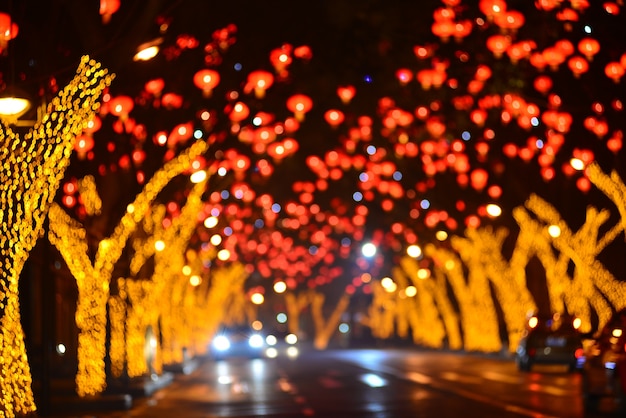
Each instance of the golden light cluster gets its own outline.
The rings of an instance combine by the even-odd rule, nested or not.
[[[519,230],[512,253],[508,259],[503,255],[504,242],[510,232],[503,228],[495,230],[489,227],[466,230],[464,237],[454,236],[450,238],[451,249],[427,244],[423,253],[433,261],[431,278],[419,279],[420,266],[415,258],[406,255],[394,271],[393,278],[398,286],[395,292],[385,291],[380,285],[373,287],[373,300],[366,322],[378,337],[387,338],[394,334],[405,336],[409,325],[413,332],[413,339],[416,343],[432,347],[442,347],[446,338],[449,348],[485,352],[496,352],[502,349],[496,305],[501,307],[508,337],[508,351],[514,351],[522,334],[526,313],[538,309],[528,287],[527,266],[536,257],[545,271],[551,311],[573,313],[582,319],[582,331],[592,331],[592,316],[597,316],[600,329],[608,320],[612,313],[626,306],[626,283],[617,279],[599,260],[599,254],[625,231],[624,224],[626,186],[616,173],[606,174],[594,163],[587,167],[590,180],[613,201],[621,215],[620,221],[608,229],[605,225],[610,218],[608,209],[587,208],[585,223],[576,231],[571,229],[552,205],[536,195],[531,195],[523,206],[515,209],[513,215],[519,226]],[[415,298],[407,298],[403,290],[412,284],[418,288]],[[454,309],[447,287],[451,289],[459,309]],[[559,234],[552,232],[557,227]]]
[[[0,229],[1,240],[0,257],[4,262],[0,270],[0,307],[2,314],[0,325],[0,403],[3,407],[0,411],[0,417],[12,417],[18,414],[26,414],[36,409],[31,388],[31,376],[24,344],[24,336],[20,320],[18,285],[19,277],[29,253],[42,233],[46,214],[69,162],[74,139],[99,108],[98,100],[102,92],[110,83],[113,77],[98,62],[83,56],[73,79],[50,103],[45,114],[23,138],[2,123],[0,127],[0,153],[2,164],[0,168]]]
[[[206,151],[208,146],[205,141],[199,140],[178,156],[164,165],[149,181],[119,222],[111,236],[99,242],[94,262],[89,257],[89,247],[85,228],[55,204],[51,207],[49,215],[50,225],[49,240],[58,249],[76,281],[79,294],[75,318],[80,331],[78,345],[78,371],[76,377],[76,389],[79,396],[91,395],[102,392],[106,386],[104,363],[106,344],[107,305],[114,266],[121,256],[129,238],[146,215],[158,194],[173,179],[189,169],[191,163],[197,156]]]
[[[198,223],[198,215],[203,204],[201,197],[206,188],[206,180],[194,185],[181,212],[168,227],[164,227],[164,206],[153,202],[157,194],[175,177],[185,171],[196,156],[206,150],[207,144],[200,141],[157,173],[133,203],[112,236],[102,241],[93,267],[88,260],[85,229],[55,205],[50,212],[50,240],[59,250],[77,281],[80,290],[76,318],[80,330],[78,351],[79,369],[76,377],[77,393],[82,396],[103,392],[106,382],[104,364],[107,315],[111,329],[110,354],[112,373],[115,377],[137,377],[149,372],[160,373],[164,364],[182,363],[185,351],[191,355],[204,353],[211,334],[223,319],[241,320],[235,316],[247,312],[243,288],[247,273],[240,263],[213,272],[210,280],[202,280],[199,286],[190,286],[188,275],[195,270],[187,265],[190,252],[187,247],[190,237]],[[132,277],[116,279],[116,294],[110,294],[112,269],[129,240],[134,251],[130,263]],[[156,358],[146,359],[145,350],[149,344],[147,332],[150,328],[162,343],[155,346]],[[142,279],[137,277],[144,264],[152,256],[155,262],[152,277]],[[90,193],[82,198],[99,200],[97,193]],[[161,252],[156,246],[157,242],[162,244]]]

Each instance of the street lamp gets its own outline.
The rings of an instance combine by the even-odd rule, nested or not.
[[[0,117],[7,125],[18,125],[18,119],[26,113],[31,107],[31,103],[26,94],[13,87],[9,87],[0,94]]]

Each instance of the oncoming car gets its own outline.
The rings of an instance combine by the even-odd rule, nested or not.
[[[299,354],[299,350],[297,346],[298,338],[296,334],[285,331],[276,331],[267,335],[265,339],[266,345],[265,355],[269,358],[283,357],[284,356],[291,358],[296,358]]]
[[[218,360],[230,357],[236,357],[259,358],[263,356],[265,346],[265,342],[261,333],[248,326],[237,325],[237,326],[222,327],[214,336],[211,345],[211,353],[214,359]]]
[[[516,350],[516,363],[520,371],[530,371],[534,364],[566,365],[570,371],[580,370],[584,361],[583,352],[583,337],[579,330],[581,323],[580,319],[574,316],[557,313],[546,317],[534,315],[528,319],[527,328]]]
[[[582,388],[583,400],[586,410],[593,411],[599,408],[602,399],[606,400],[610,408],[626,414],[626,308],[615,313],[602,329],[599,335],[585,350],[585,362],[582,372]]]

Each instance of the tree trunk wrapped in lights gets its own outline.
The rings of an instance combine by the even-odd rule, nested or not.
[[[155,266],[152,280],[157,284],[147,301],[150,308],[156,316],[152,315],[155,322],[160,318],[163,341],[162,352],[163,364],[181,363],[183,359],[183,348],[189,348],[190,330],[185,318],[180,317],[186,312],[182,311],[182,305],[185,288],[190,287],[189,278],[183,274],[183,268],[186,263],[185,255],[190,237],[197,226],[197,215],[203,204],[201,197],[207,186],[206,180],[195,185],[189,193],[187,200],[179,216],[172,220],[172,224],[164,230],[161,223],[156,221],[154,234],[157,239],[163,242],[165,250],[155,253]],[[176,336],[171,330],[182,327],[182,332]],[[170,295],[165,299],[163,295]]]
[[[71,218],[57,205],[53,205],[50,210],[50,241],[60,252],[76,281],[79,293],[78,306],[75,314],[76,322],[80,330],[79,336],[78,357],[79,369],[76,377],[77,393],[81,396],[92,395],[102,392],[106,386],[104,363],[106,343],[106,308],[109,297],[109,289],[115,264],[120,258],[129,238],[147,213],[157,196],[170,181],[190,168],[193,160],[208,149],[208,144],[200,139],[178,156],[164,165],[149,181],[122,218],[110,237],[100,241],[94,263],[90,260],[86,238],[86,231],[83,226]]]
[[[4,124],[0,124],[0,154],[2,162],[0,169],[0,234],[2,238],[0,258],[2,263],[0,282],[0,401],[4,412],[0,415],[11,417],[17,414],[26,414],[36,409],[31,388],[31,376],[25,350],[19,307],[18,280],[28,254],[44,231],[44,220],[69,162],[74,139],[82,131],[83,127],[99,108],[99,98],[102,92],[110,83],[113,77],[95,61],[83,56],[74,78],[52,101],[43,117],[23,139]]]
[[[525,280],[521,279],[524,268],[528,261],[528,257],[521,257],[526,262],[521,265],[517,251],[507,264],[502,255],[503,242],[509,232],[504,229],[494,230],[488,227],[475,230],[469,228],[466,232],[466,238],[455,237],[452,241],[453,248],[457,249],[468,269],[488,279],[494,290],[496,302],[501,307],[506,325],[509,345],[509,351],[514,352],[518,345],[519,340],[526,324],[526,315],[537,308]],[[524,242],[521,238],[517,242]]]
[[[415,313],[407,313],[415,318],[411,320],[411,324],[414,342],[435,348],[441,348],[446,334],[444,326],[444,315],[447,311],[438,309],[436,302],[435,294],[433,293],[431,279],[420,279],[417,277],[418,265],[415,259],[405,256],[400,261],[400,266],[394,270],[394,278],[404,276],[405,288],[409,283],[415,286],[416,290],[415,299]],[[414,299],[405,295],[407,301]]]
[[[459,307],[459,314],[462,326],[464,338],[464,349],[469,351],[490,352],[497,352],[501,350],[502,344],[499,334],[497,317],[487,279],[479,272],[469,271],[469,277],[465,277],[462,261],[455,252],[442,248],[438,248],[431,244],[425,247],[425,254],[436,261],[436,272],[446,277],[449,282]]]
[[[349,306],[350,295],[344,292],[328,319],[324,319],[323,309],[326,296],[322,293],[311,291],[310,296],[311,312],[315,329],[314,346],[317,349],[322,350],[328,347],[330,339],[336,331],[343,314]]]
[[[227,311],[230,304],[237,295],[245,294],[245,282],[248,277],[245,267],[240,263],[236,262],[226,266],[217,268],[212,267],[216,271],[212,271],[210,282],[205,297],[198,299],[204,301],[201,307],[198,319],[201,319],[201,323],[197,332],[206,335],[207,341],[213,336],[218,329],[219,325],[228,320]]]
[[[372,302],[369,306],[367,315],[363,320],[363,324],[369,327],[374,337],[382,339],[387,339],[392,337],[394,333],[394,320],[396,316],[395,301],[395,296],[383,288],[377,280],[371,284],[373,298]]]
[[[284,297],[288,320],[287,325],[290,333],[297,335],[301,335],[300,324],[300,313],[309,305],[309,298],[307,293],[305,292],[298,293],[297,295],[293,292],[287,292]]]
[[[609,210],[599,210],[593,207],[587,207],[585,222],[576,233],[570,230],[554,207],[542,199],[532,195],[524,206],[539,219],[544,226],[558,226],[559,234],[548,235],[544,233],[541,238],[549,241],[550,248],[558,250],[558,257],[554,260],[557,270],[549,291],[558,293],[551,295],[551,301],[557,300],[553,309],[558,310],[564,304],[568,311],[580,316],[583,321],[582,329],[588,331],[590,327],[590,307],[593,307],[599,319],[600,328],[606,323],[614,310],[618,310],[626,306],[626,283],[616,279],[596,257],[623,231],[623,222],[618,223],[601,237],[600,231],[609,219]],[[595,167],[593,181],[601,184],[601,189],[613,181],[612,186],[622,187],[622,194],[626,189],[619,179],[616,183],[617,176],[613,176],[610,180]],[[618,207],[623,203],[623,195],[608,193]],[[572,278],[567,272],[571,262],[576,267]],[[519,225],[523,229],[526,225],[537,221],[527,220]],[[518,212],[515,216],[519,223],[521,218]],[[548,270],[549,265],[544,264]]]

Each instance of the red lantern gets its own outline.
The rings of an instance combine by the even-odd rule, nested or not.
[[[311,48],[307,45],[303,45],[303,46],[296,47],[294,50],[294,56],[295,56],[300,59],[307,60],[307,61],[311,59],[312,59],[312,52]]]
[[[262,70],[258,70],[251,72],[248,76],[247,83],[243,90],[248,93],[254,89],[255,96],[260,99],[265,96],[265,91],[271,87],[274,81],[274,77],[272,73]]]
[[[484,126],[487,117],[487,113],[485,110],[481,109],[474,109],[470,114],[470,119],[471,119],[473,123],[480,127]]]
[[[401,85],[405,85],[409,83],[412,80],[413,76],[411,70],[405,68],[401,68],[396,71],[396,77],[399,81]]]
[[[608,149],[612,152],[616,154],[617,153],[622,149],[623,141],[623,136],[621,131],[617,131],[612,137],[607,140],[606,145]]]
[[[345,118],[344,113],[340,111],[335,109],[331,109],[327,111],[326,111],[324,115],[326,122],[334,128],[341,124],[344,120]]]
[[[556,8],[560,5],[561,0],[535,0],[535,4],[537,8],[546,11],[550,11]]]
[[[496,16],[501,14],[505,12],[507,7],[505,0],[480,0],[479,4],[479,8],[483,14],[485,14],[490,21]]]
[[[416,76],[419,83],[424,90],[429,90],[434,84],[434,80],[436,71],[433,69],[423,69],[418,72]]]
[[[518,11],[512,11],[508,11],[499,14],[494,17],[494,23],[501,28],[513,32],[517,31],[524,23],[525,21],[524,15]]]
[[[277,73],[281,76],[287,76],[286,68],[292,63],[293,59],[291,55],[293,49],[290,44],[285,44],[278,48],[275,49],[270,52],[270,61]]]
[[[146,152],[141,149],[137,149],[132,152],[131,156],[133,163],[136,167],[140,166],[145,160],[146,156]]]
[[[180,124],[174,127],[170,133],[167,142],[170,147],[180,143],[184,143],[192,137],[193,131],[193,122],[188,122],[186,123]]]
[[[620,11],[620,6],[617,4],[613,2],[605,2],[603,6],[605,10],[608,14],[614,15],[618,15]]]
[[[557,71],[560,64],[564,62],[565,56],[561,50],[556,47],[547,47],[543,52],[543,57],[546,64],[550,66],[553,71]]]
[[[470,174],[470,184],[474,189],[479,191],[485,188],[487,184],[488,178],[488,174],[486,170],[480,168],[473,170]]]
[[[193,78],[194,83],[198,88],[202,90],[204,97],[210,97],[214,88],[216,87],[220,80],[219,72],[209,69],[203,69],[197,72],[196,72]]]
[[[442,42],[447,42],[451,36],[453,36],[455,32],[455,25],[453,21],[448,19],[444,19],[446,20],[442,20],[436,21],[432,24],[431,29],[432,33],[440,38]]]
[[[493,53],[496,58],[500,58],[505,51],[507,50],[511,43],[511,39],[507,36],[496,34],[498,35],[493,35],[488,38],[486,44],[487,48]]]
[[[594,56],[599,52],[600,46],[599,42],[593,38],[588,37],[581,40],[578,45],[579,50],[588,60],[592,60]]]
[[[147,82],[144,87],[146,91],[156,97],[159,97],[164,87],[164,80],[161,78],[156,78],[158,79],[154,79]]]
[[[346,104],[350,103],[356,92],[356,90],[354,86],[348,85],[350,86],[344,86],[338,87],[337,92],[338,95],[341,100],[344,104]]]
[[[529,54],[529,50],[525,49],[524,45],[518,43],[512,45],[507,49],[507,53],[512,63],[516,64],[522,59],[526,58]]]
[[[440,118],[436,117],[430,117],[426,122],[426,128],[430,135],[435,138],[440,138],[444,134],[446,130],[446,126]]]
[[[110,113],[118,117],[123,120],[127,119],[128,115],[132,110],[134,106],[134,102],[132,98],[128,96],[118,96],[113,98],[109,101],[109,105]]]
[[[178,94],[170,92],[165,94],[164,94],[161,100],[163,106],[169,109],[177,109],[182,107],[184,100],[182,96]]]
[[[99,130],[102,124],[102,122],[100,118],[96,115],[86,124],[86,125],[83,130],[85,134],[91,135],[95,132]]]
[[[605,74],[610,78],[616,83],[620,83],[619,82],[625,71],[621,64],[618,62],[609,62],[605,67]]]
[[[576,184],[577,188],[584,193],[588,192],[589,191],[591,187],[591,183],[589,179],[585,177],[581,177],[577,179]]]
[[[305,115],[312,107],[312,101],[310,97],[303,94],[296,94],[288,98],[286,103],[288,110],[294,113],[296,119],[301,122],[304,120]]]
[[[529,60],[532,66],[536,68],[541,71],[545,68],[546,64],[543,54],[539,52],[534,52],[536,53],[532,53]]]
[[[19,29],[18,25],[13,22],[11,16],[8,14],[0,12],[0,53],[6,48],[8,42],[16,37]]]
[[[106,24],[110,21],[112,15],[119,10],[120,4],[120,0],[100,0],[100,6],[99,11],[102,16],[102,22]]]
[[[76,137],[74,144],[74,148],[78,155],[79,159],[84,159],[87,153],[92,150],[94,145],[94,141],[92,137],[88,135],[80,135]]]
[[[568,61],[568,65],[570,69],[576,78],[580,77],[580,75],[587,72],[589,68],[589,64],[587,60],[582,57],[578,56],[572,56]]]
[[[229,119],[234,123],[238,123],[248,117],[250,112],[248,107],[245,103],[241,102],[236,102],[229,114]]]
[[[569,56],[573,54],[574,52],[574,47],[572,43],[569,40],[565,39],[560,39],[562,40],[558,40],[555,44],[555,47],[559,49],[565,56]]]
[[[553,85],[552,80],[549,76],[543,75],[539,75],[534,81],[534,88],[539,92],[545,95],[549,92]]]
[[[557,12],[556,18],[561,21],[568,22],[575,22],[579,20],[579,14],[574,10],[570,8],[565,8]],[[567,24],[566,25],[566,29],[571,32],[571,25]]]
[[[471,33],[472,29],[472,22],[468,20],[465,20],[460,22],[456,22],[454,28],[454,37],[457,42],[461,41]]]

